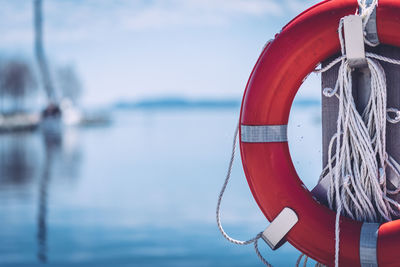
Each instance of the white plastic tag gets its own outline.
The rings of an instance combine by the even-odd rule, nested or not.
[[[346,56],[348,60],[350,67],[356,68],[365,67],[367,63],[365,56],[364,38],[363,33],[362,20],[360,16],[354,15],[351,15],[344,17],[343,21],[345,45]]]
[[[292,209],[285,207],[280,213],[270,224],[262,234],[262,239],[274,250],[281,245],[283,240],[286,235],[298,221],[297,215]]]

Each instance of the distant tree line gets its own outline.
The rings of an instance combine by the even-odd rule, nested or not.
[[[38,73],[35,71],[36,67],[25,58],[0,58],[0,112],[21,112],[25,110],[27,106],[32,107],[32,105],[29,105],[29,101],[36,93],[43,93],[38,91],[40,87],[40,81],[38,78]],[[82,92],[82,84],[78,74],[74,67],[67,65],[65,66],[57,67],[53,70],[57,92],[60,100],[63,99],[69,99],[73,104],[77,105]]]
[[[5,100],[10,99],[14,107],[12,109],[16,111],[20,111],[23,107],[23,103],[25,99],[25,97],[33,93],[37,88],[37,84],[35,76],[30,65],[26,62],[20,59],[9,59],[11,60],[1,61],[0,64],[0,89],[1,107],[3,111],[4,109]]]

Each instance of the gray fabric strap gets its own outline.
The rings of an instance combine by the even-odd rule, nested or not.
[[[361,230],[360,239],[360,263],[361,267],[378,267],[377,258],[377,249],[376,251],[378,234],[379,224],[375,223],[363,223]]]
[[[277,142],[288,142],[287,135],[287,125],[261,125],[257,126],[245,125],[241,125],[241,141],[244,142],[254,143]]]
[[[380,44],[377,30],[376,17],[376,8],[374,8],[374,10],[371,15],[366,25],[366,29],[365,27],[366,33],[366,39],[370,42],[376,45]],[[368,0],[367,3],[368,7],[369,6],[372,4],[372,0]]]

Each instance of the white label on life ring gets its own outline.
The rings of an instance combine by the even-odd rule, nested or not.
[[[350,67],[366,67],[367,63],[365,55],[364,38],[363,34],[362,17],[355,15],[350,15],[343,18],[344,37],[345,41],[345,47],[346,55]]]
[[[285,207],[280,213],[270,224],[262,234],[262,239],[274,250],[281,245],[283,240],[286,235],[298,221],[298,217],[296,213],[292,209]]]

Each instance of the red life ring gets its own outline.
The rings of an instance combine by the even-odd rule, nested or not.
[[[329,265],[333,264],[335,251],[335,213],[315,200],[299,178],[292,163],[287,142],[280,134],[284,129],[288,122],[290,108],[295,95],[303,80],[316,66],[320,62],[341,51],[337,33],[340,18],[354,13],[358,7],[357,0],[328,0],[316,5],[302,13],[287,25],[263,51],[250,76],[243,98],[240,117],[240,144],[243,166],[251,191],[260,208],[269,221],[275,218],[285,206],[295,210],[299,220],[286,237],[293,246],[320,262]],[[377,28],[380,42],[387,45],[400,46],[400,0],[379,0],[377,11]],[[400,266],[400,219],[380,225],[377,238],[376,259],[380,266]],[[340,223],[340,266],[360,266],[360,236],[363,224],[341,216]],[[269,127],[269,133],[275,132],[279,134],[270,136],[270,140],[264,141],[252,139],[252,135],[263,131],[263,127]]]

